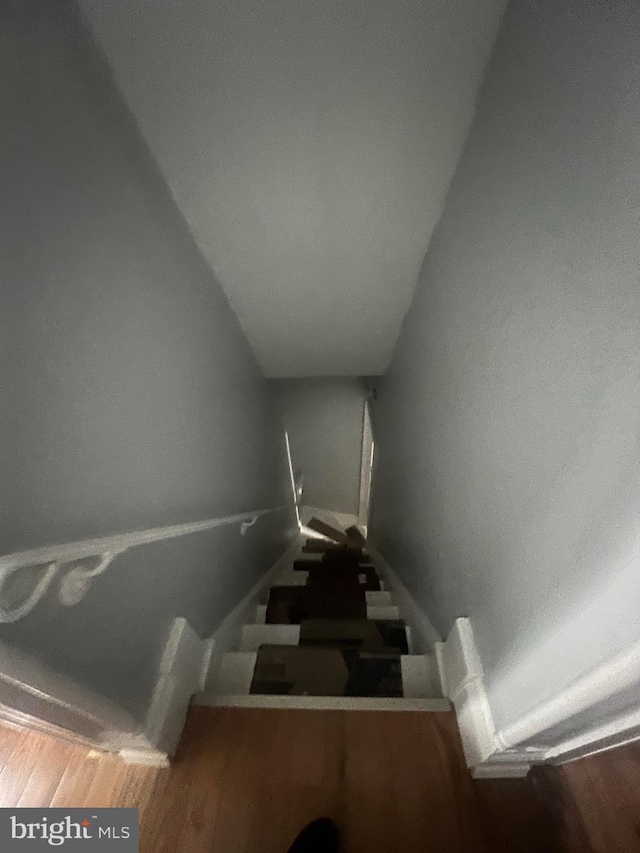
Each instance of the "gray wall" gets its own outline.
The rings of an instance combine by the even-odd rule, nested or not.
[[[185,226],[96,49],[68,2],[9,0],[0,8],[0,178],[2,186],[2,319],[13,335],[0,349],[5,389],[2,429],[3,463],[13,475],[3,481],[2,506],[9,523],[3,527],[2,552],[242,512],[290,502],[282,430],[267,382],[261,376],[234,315]],[[118,559],[78,607],[63,610],[52,593],[32,615],[0,630],[0,638],[20,645],[60,669],[135,710],[143,709],[172,617],[183,614],[203,636],[209,634],[283,549],[287,512],[258,522],[242,540],[237,526],[135,550]]]
[[[277,390],[282,416],[289,435],[294,468],[303,472],[304,479],[303,505],[357,515],[358,511],[365,388],[358,378],[328,378],[321,379],[279,380],[272,383]]]
[[[476,117],[443,214],[421,272],[417,290],[374,413],[378,458],[373,504],[373,536],[444,636],[458,615],[471,616],[486,670],[490,698],[498,726],[504,725],[634,638],[640,637],[640,587],[638,529],[640,513],[640,238],[640,5],[629,0],[611,4],[601,0],[514,0],[507,12],[478,103]]]

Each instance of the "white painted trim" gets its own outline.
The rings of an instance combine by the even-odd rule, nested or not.
[[[640,740],[640,732],[636,731],[634,734],[625,733],[621,733],[617,736],[594,744],[588,744],[573,752],[568,753],[562,752],[554,762],[554,755],[548,756],[553,764],[561,764],[568,763],[603,752],[630,744]]]
[[[232,651],[225,654],[216,675],[215,685],[212,686],[212,695],[246,695],[250,694],[257,660],[258,652]],[[198,704],[208,704],[207,698],[208,694],[196,699]]]
[[[203,652],[199,680],[199,691],[203,691],[206,686],[207,678],[211,665],[212,658],[215,651],[216,645],[215,637],[213,636],[204,641],[205,645]]]
[[[171,764],[168,755],[160,750],[146,749],[124,748],[119,751],[120,758],[127,764],[133,765],[163,767],[167,767]]]
[[[624,691],[640,684],[640,642],[637,642],[583,675],[562,691],[556,694],[511,724],[500,730],[497,735],[499,742],[504,748],[533,739],[537,735],[570,718]]]
[[[372,591],[367,590],[365,593],[365,597],[367,606],[391,606],[395,604],[393,597],[391,592],[386,590]]]
[[[0,703],[2,699],[2,686],[5,682],[16,689],[62,708],[66,708],[85,718],[92,723],[126,732],[134,731],[136,727],[132,716],[117,704],[106,698],[82,686],[66,676],[52,670],[27,653],[5,643],[0,643],[0,659],[2,668],[0,674]]]
[[[285,442],[290,480],[291,485],[296,518],[298,530],[300,530],[302,525],[301,521],[299,505],[302,492],[302,485],[298,488],[296,481],[293,465],[288,431],[285,429],[284,433],[285,437]]]
[[[358,526],[366,537],[368,528],[369,518],[372,475],[374,451],[374,444],[368,399],[365,399],[363,410],[363,424],[359,489]]]
[[[142,731],[132,737],[121,739],[118,752],[126,763],[156,766],[167,766],[171,755],[175,752],[184,724],[189,705],[194,694],[200,689],[205,665],[209,660],[214,646],[211,640],[204,640],[197,635],[184,617],[176,617],[172,624],[159,666],[156,684],[149,706]]]
[[[200,704],[215,707],[238,707],[310,710],[377,711],[424,712],[445,712],[451,710],[451,703],[446,699],[425,699],[361,697],[330,697],[238,694],[236,695],[222,695],[207,697],[206,702],[200,699]]]
[[[100,752],[105,751],[108,747],[102,738],[98,739],[91,738],[74,731],[57,726],[40,718],[24,713],[6,705],[0,704],[0,724],[21,731],[25,729],[42,733],[85,746]]]
[[[636,644],[588,673],[568,687],[500,731],[496,731],[485,687],[482,665],[469,620],[462,617],[456,621],[446,642],[437,645],[436,654],[444,694],[452,700],[455,708],[466,760],[475,778],[499,778],[525,775],[534,763],[571,761],[640,739],[640,712],[636,707],[587,730],[566,738],[553,747],[543,743],[522,748],[521,743],[535,741],[536,736],[640,682],[640,648]]]
[[[204,685],[199,692],[207,691],[207,686],[214,682],[219,665],[224,655],[239,646],[244,625],[253,622],[257,608],[268,589],[276,579],[298,554],[303,540],[302,536],[298,534],[283,554],[272,567],[254,586],[222,622],[211,637],[212,646],[206,675],[200,680]]]
[[[143,737],[154,747],[154,752],[163,752],[168,756],[173,755],[178,743],[191,699],[199,688],[204,659],[209,653],[210,643],[197,635],[184,617],[178,617],[173,622],[158,671],[158,678],[146,718]]]
[[[442,698],[441,686],[436,661],[434,655],[401,655],[401,666],[403,693],[404,698]]]
[[[547,750],[546,755],[547,759],[552,760],[557,759],[562,763],[578,759],[640,740],[640,710],[633,709],[618,715],[606,722],[582,732],[576,736],[565,739],[562,743]]]
[[[531,768],[531,763],[527,761],[520,762],[514,761],[507,765],[495,764],[487,763],[473,768],[471,774],[474,779],[516,778],[521,778],[526,776]]]
[[[394,604],[390,605],[371,605],[367,604],[366,609],[366,616],[367,620],[400,620],[400,610],[398,606]]]
[[[195,522],[136,531],[72,543],[48,546],[10,554],[0,557],[0,599],[4,585],[13,573],[23,568],[46,566],[44,573],[26,598],[18,604],[10,607],[0,606],[0,623],[15,622],[31,612],[44,596],[56,577],[65,566],[71,568],[61,581],[59,598],[62,604],[68,606],[76,605],[86,594],[94,578],[106,571],[114,559],[131,548],[205,531],[227,525],[239,523],[241,536],[262,516],[286,509],[286,505]],[[93,567],[88,567],[76,561],[98,557],[99,563]]]
[[[502,778],[525,776],[534,761],[544,759],[539,750],[506,750],[498,741],[492,714],[485,688],[483,668],[469,619],[460,617],[455,623],[446,641],[437,645],[435,653],[444,695],[451,699],[455,709],[467,766],[472,769],[473,778]]]
[[[102,750],[114,750],[122,742],[137,736],[140,726],[129,712],[114,702],[77,683],[68,677],[51,669],[29,654],[5,643],[0,643],[0,720],[28,729],[45,732],[87,744]],[[52,723],[46,717],[46,710],[41,718],[12,708],[16,691],[26,697],[31,697],[46,707],[55,708],[58,722]],[[79,720],[85,720],[88,725],[99,733],[96,737],[79,731]],[[5,685],[9,685],[9,695],[5,693]],[[64,728],[66,714],[68,727]]]
[[[388,585],[393,591],[394,602],[399,608],[400,616],[411,629],[411,635],[412,653],[429,654],[442,639],[426,615],[413,598],[396,573],[378,550],[367,541],[367,551],[376,570],[388,581]]]
[[[300,624],[279,624],[275,623],[263,624],[248,623],[243,626],[242,636],[238,651],[243,652],[257,652],[262,644],[272,645],[279,645],[298,646],[300,636]]]

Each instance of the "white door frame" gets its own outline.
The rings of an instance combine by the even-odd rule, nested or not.
[[[372,425],[368,400],[365,398],[363,410],[363,422],[360,479],[358,523],[366,536],[369,522],[372,476],[375,448]]]

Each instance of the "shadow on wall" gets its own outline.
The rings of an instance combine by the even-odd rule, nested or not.
[[[0,95],[5,131],[0,165],[6,210],[12,210],[8,229],[4,229],[3,322],[11,332],[1,352],[4,402],[1,426],[7,457],[13,460],[2,492],[2,513],[9,521],[2,553],[291,503],[283,436],[272,393],[257,367],[237,321],[187,229],[92,40],[71,5],[34,0],[28,3],[5,3],[0,10],[0,64],[7,82]],[[0,627],[0,639],[25,647],[48,663],[134,710],[144,706],[173,615],[184,615],[203,636],[210,632],[283,550],[291,519],[287,513],[256,524],[242,540],[236,530],[221,530],[134,550],[117,559],[77,608],[62,609],[52,594],[24,621]]]
[[[639,638],[637,551],[640,458],[638,450],[640,292],[638,288],[640,208],[640,71],[637,40],[640,8],[635,4],[515,2],[510,3],[479,98],[474,123],[419,278],[417,289],[374,411],[378,459],[373,494],[373,538],[444,637],[460,614],[471,618],[484,665],[488,693],[497,726],[507,726],[582,674]]]

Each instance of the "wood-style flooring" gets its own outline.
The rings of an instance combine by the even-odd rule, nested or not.
[[[640,853],[640,743],[559,767],[536,768],[526,780],[472,781],[464,765],[454,713],[302,711],[195,707],[191,710],[176,760],[170,769],[129,767],[112,755],[90,756],[86,748],[38,734],[0,727],[0,806],[138,806],[141,818],[141,848],[144,853],[284,853],[300,828],[317,816],[331,816],[340,827],[346,853],[597,853]]]

